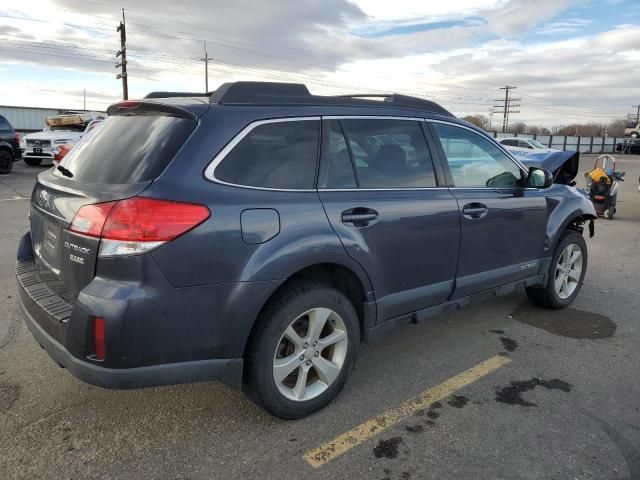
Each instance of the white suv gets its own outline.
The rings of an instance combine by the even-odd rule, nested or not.
[[[25,163],[32,166],[36,166],[41,164],[44,159],[53,162],[55,155],[56,148],[61,145],[66,144],[73,144],[77,142],[97,124],[101,122],[106,118],[106,114],[97,112],[78,112],[68,111],[59,116],[51,118],[62,119],[76,117],[81,117],[81,122],[70,124],[54,125],[50,125],[42,131],[26,135],[21,138],[20,145]]]

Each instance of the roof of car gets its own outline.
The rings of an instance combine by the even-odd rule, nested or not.
[[[203,102],[207,101],[213,104],[235,106],[301,106],[366,107],[389,108],[413,110],[449,117],[454,117],[450,112],[435,102],[421,98],[397,94],[365,94],[330,96],[312,95],[304,84],[269,82],[232,82],[221,85],[217,90],[207,93],[179,92],[151,92],[144,99],[184,99],[171,102],[184,104],[187,99],[194,101]]]

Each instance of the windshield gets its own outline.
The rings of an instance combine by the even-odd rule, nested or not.
[[[538,148],[544,149],[548,147],[546,147],[540,143],[535,140],[531,140],[530,138],[529,142],[534,146],[537,148]]]
[[[110,117],[79,142],[61,162],[62,169],[54,171],[54,175],[68,177],[73,180],[90,183],[130,184],[152,180],[161,173],[195,128],[196,121],[171,115],[158,113],[142,114]]]

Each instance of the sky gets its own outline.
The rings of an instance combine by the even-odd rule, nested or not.
[[[208,46],[210,91],[225,82],[239,80],[293,81],[306,84],[314,94],[330,94],[395,92],[432,99],[459,116],[471,114],[488,115],[504,96],[503,85],[514,85],[520,113],[511,114],[511,121],[546,126],[591,122],[602,123],[625,117],[640,100],[640,0],[187,0],[0,0],[0,105],[66,108],[82,108],[85,90],[87,109],[103,109],[122,98],[122,87],[115,64],[120,42],[116,27],[125,8],[130,98],[138,98],[153,90],[204,91],[204,40]],[[500,114],[493,114],[492,121],[498,124]]]

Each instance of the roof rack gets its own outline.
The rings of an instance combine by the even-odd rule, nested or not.
[[[312,95],[305,84],[270,82],[238,81],[240,82],[225,83],[209,95],[210,102],[225,105],[338,105],[361,106],[379,106],[383,103],[391,107],[409,108],[428,111],[447,116],[453,116],[451,113],[435,102],[416,97],[397,94],[363,94],[332,96],[324,96]],[[383,102],[370,98],[384,98]]]

